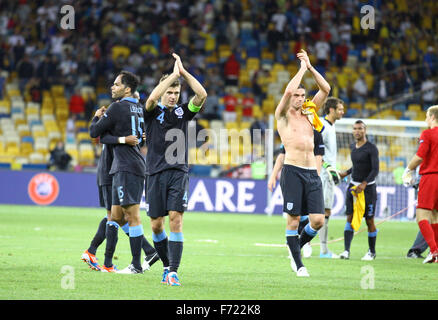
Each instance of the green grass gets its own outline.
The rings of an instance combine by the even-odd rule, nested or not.
[[[87,248],[105,211],[100,209],[0,205],[0,299],[116,299],[227,300],[353,299],[357,300],[392,299],[437,299],[436,283],[438,268],[436,264],[423,265],[420,259],[406,259],[405,255],[416,235],[418,228],[414,222],[389,221],[380,225],[377,241],[377,260],[369,262],[359,260],[367,250],[367,237],[364,231],[353,239],[350,261],[318,259],[319,246],[314,246],[313,257],[303,260],[310,274],[311,278],[297,278],[290,268],[286,247],[272,247],[256,246],[255,243],[274,244],[285,244],[285,220],[278,216],[224,214],[186,213],[184,219],[184,249],[182,262],[179,272],[182,287],[169,287],[160,283],[162,270],[160,261],[143,275],[122,275],[93,272],[80,259],[80,255]],[[121,269],[129,264],[131,256],[127,237],[120,231],[115,263]],[[344,219],[331,219],[329,233],[331,239],[343,237]],[[374,289],[362,289],[361,284],[371,276],[370,271],[374,273]],[[146,237],[151,241],[149,220],[142,210],[142,216]],[[343,240],[330,245],[331,250],[339,254],[343,249]],[[74,289],[62,289],[66,278],[73,279]],[[103,262],[104,243],[96,253]],[[64,265],[74,273],[62,273]],[[315,238],[313,243],[318,245],[319,239]]]

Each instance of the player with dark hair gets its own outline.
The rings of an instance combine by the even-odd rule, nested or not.
[[[109,174],[113,159],[113,146],[124,141],[127,145],[134,146],[138,145],[138,140],[136,136],[131,135],[124,137],[115,137],[107,133],[100,136],[100,143],[102,143],[102,150],[97,167],[97,182],[99,193],[99,198],[100,206],[106,208],[107,214],[100,222],[96,233],[91,242],[89,247],[82,255],[81,259],[89,265],[91,269],[101,271],[102,269],[97,262],[96,251],[105,239],[107,223],[111,219],[112,195],[112,178]],[[145,254],[144,261],[142,265],[143,270],[149,270],[152,265],[159,259],[155,250],[145,238],[143,238],[142,248]],[[96,121],[103,116],[102,110],[104,113],[107,109],[103,106],[100,111],[96,112]],[[125,233],[129,236],[129,225],[128,223],[121,227]],[[116,210],[121,210],[120,206],[117,206]]]
[[[418,199],[416,211],[416,218],[421,232],[431,251],[422,263],[427,263],[438,262],[438,104],[428,108],[426,115],[426,121],[428,128],[421,133],[418,150],[407,166],[403,175],[403,182],[405,186],[413,185],[415,181],[413,173],[418,166],[420,166],[419,174],[421,175],[420,183],[418,189]]]
[[[350,259],[350,248],[354,233],[356,226],[356,221],[359,225],[364,216],[368,229],[368,238],[369,250],[361,260],[370,261],[375,259],[376,255],[375,245],[376,245],[377,230],[374,222],[374,218],[377,200],[376,182],[376,178],[379,172],[379,160],[378,149],[374,144],[367,140],[366,133],[366,124],[361,120],[357,120],[353,126],[353,134],[355,141],[351,146],[351,154],[352,168],[340,173],[340,177],[343,178],[351,174],[351,181],[348,187],[346,195],[346,210],[347,220],[344,232],[344,251],[340,255],[341,259]],[[364,210],[361,213],[357,205],[361,205]],[[352,214],[357,211],[357,217]],[[353,218],[355,222],[352,227]]]
[[[323,143],[323,139],[321,133],[314,129],[313,131],[314,135],[314,154],[316,158],[316,168],[319,176],[321,174],[322,164],[322,159],[325,152],[325,147]],[[268,181],[268,188],[272,193],[275,187],[278,175],[282,169],[284,164],[285,150],[284,146],[282,144],[280,148],[280,152],[278,155],[270,177]],[[300,216],[298,230],[298,234],[301,234],[301,232],[308,222],[308,214]],[[307,258],[311,256],[312,252],[312,249],[309,242],[303,246],[303,257]]]
[[[170,75],[163,76],[146,101],[145,119],[146,125],[146,136],[149,137],[146,142],[148,150],[146,158],[146,207],[147,213],[150,218],[154,244],[164,268],[162,282],[172,286],[181,286],[177,273],[181,260],[183,249],[183,214],[187,207],[188,193],[188,122],[193,119],[200,110],[207,96],[205,89],[190,73],[185,70],[179,56],[173,53],[175,61],[173,71]],[[178,80],[181,75],[196,95],[188,102],[178,105],[181,86]],[[169,216],[170,233],[168,237],[164,229],[165,216]]]
[[[340,178],[336,168],[337,152],[337,146],[335,126],[335,122],[340,119],[341,119],[344,113],[344,101],[334,97],[329,97],[326,101],[323,108],[324,116],[323,120],[324,130],[322,133],[323,142],[325,147],[325,153],[323,157],[323,170],[320,176],[322,181],[324,198],[325,216],[325,221],[323,227],[319,230],[320,244],[320,258],[338,258],[338,256],[330,251],[327,246],[328,238],[328,224],[334,201],[334,193],[335,185],[339,184]]]
[[[129,235],[132,258],[131,264],[119,273],[135,274],[143,272],[141,264],[141,249],[143,241],[143,228],[140,217],[140,204],[144,187],[145,169],[145,160],[138,145],[130,146],[123,142],[113,146],[113,153],[114,157],[109,174],[113,175],[112,182],[112,200],[111,219],[107,222],[106,237],[107,241],[103,271],[116,272],[112,263],[112,259],[117,241],[117,228],[129,222]],[[122,71],[116,78],[111,89],[113,99],[120,100],[111,104],[108,109],[98,121],[94,116],[90,129],[90,137],[96,137],[108,132],[113,136],[122,137],[129,135],[134,135],[142,142],[144,127],[144,107],[133,96],[139,83],[138,77],[127,71]],[[117,206],[121,206],[122,210],[117,210]]]
[[[301,248],[315,236],[324,223],[324,216],[323,193],[321,180],[316,169],[316,159],[314,153],[314,140],[313,129],[322,130],[321,123],[316,113],[324,103],[330,91],[330,86],[327,82],[310,63],[309,57],[305,51],[301,50],[296,56],[300,61],[300,68],[295,76],[290,80],[280,101],[275,111],[275,117],[277,121],[277,129],[286,152],[280,183],[284,201],[283,212],[287,213],[286,237],[287,245],[292,257],[291,262],[291,267],[298,277],[308,277],[309,274],[301,259]],[[306,90],[299,87],[304,75],[307,71],[311,73],[319,89],[311,101],[306,100]],[[309,222],[299,236],[297,231],[301,215],[309,214]]]

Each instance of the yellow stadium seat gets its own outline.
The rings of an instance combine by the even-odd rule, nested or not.
[[[76,128],[88,128],[88,123],[84,120],[76,120],[75,123]]]
[[[91,141],[91,140],[90,136],[88,132],[78,132],[76,136],[76,140],[79,142],[83,140],[90,141]]]
[[[248,58],[246,62],[246,66],[248,70],[258,70],[260,67],[260,60],[258,58],[252,57],[250,58]]]
[[[54,96],[63,96],[64,94],[64,86],[62,85],[53,85],[51,88],[51,92],[53,95]]]
[[[0,155],[0,163],[9,163],[11,164],[14,160],[15,157],[10,155],[4,154],[6,155]]]
[[[378,107],[377,109],[377,104],[373,102],[366,102],[364,106],[364,107],[366,110],[377,111]]]
[[[38,152],[34,152],[29,155],[29,162],[35,164],[39,164],[46,163],[45,156],[44,154]]]
[[[409,104],[408,106],[408,110],[410,111],[414,111],[418,113],[422,111],[421,105],[417,104]]]
[[[12,156],[18,156],[20,153],[20,149],[18,145],[8,145],[6,149],[6,154]]]
[[[208,120],[204,119],[198,119],[198,123],[204,127],[206,129],[210,128],[210,124]]]
[[[126,58],[130,55],[130,50],[128,47],[122,46],[114,46],[112,49],[112,56],[113,60],[117,60],[118,57],[122,55],[123,56]]]
[[[7,95],[10,97],[20,97],[21,95],[21,93],[19,89],[11,89],[7,90]]]
[[[238,129],[238,125],[237,122],[226,122],[225,124],[225,128],[228,130],[234,129]]]
[[[249,129],[251,125],[251,122],[249,121],[244,121],[240,123],[240,127],[239,125],[240,130]]]
[[[271,114],[275,112],[275,100],[273,99],[264,99],[262,103],[262,109],[263,113],[266,113]]]
[[[32,143],[26,142],[25,142],[21,144],[20,148],[20,152],[22,155],[29,156],[33,151],[33,147]]]
[[[78,161],[80,165],[93,165],[94,163],[94,152],[91,150],[83,150],[79,152],[79,157]]]
[[[403,148],[401,145],[392,144],[389,149],[390,156],[393,157],[397,157],[401,155],[401,152]]]
[[[33,137],[36,138],[47,137],[47,135],[46,131],[33,131],[32,134]]]

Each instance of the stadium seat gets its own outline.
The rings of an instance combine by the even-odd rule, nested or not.
[[[421,105],[417,104],[409,104],[408,106],[408,110],[411,111],[417,112],[418,113],[422,111]]]
[[[367,102],[364,104],[364,108],[367,110],[373,111],[377,111],[378,109],[377,104],[373,102]]]
[[[28,156],[34,151],[33,146],[33,144],[29,142],[22,142],[20,146],[20,154],[23,155]]]
[[[20,153],[20,149],[18,144],[14,145],[7,145],[6,150],[6,154],[12,156],[18,156]]]
[[[90,142],[91,144],[91,139],[89,133],[87,132],[78,132],[76,136],[76,139],[79,143],[84,142]]]
[[[94,163],[94,152],[93,150],[83,149],[81,150],[80,148],[79,153],[79,164],[82,165],[88,165],[86,166],[93,165]]]
[[[268,114],[273,114],[275,111],[275,101],[272,97],[271,99],[264,99],[262,102],[262,109],[263,113]]]
[[[21,124],[17,126],[17,133],[18,133],[20,137],[26,136],[30,136],[31,134],[31,130],[29,125],[27,124]]]
[[[39,164],[46,163],[45,156],[42,154],[38,152],[34,152],[30,154],[28,158],[30,163]]]

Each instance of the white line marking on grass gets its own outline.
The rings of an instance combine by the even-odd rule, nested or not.
[[[208,239],[200,239],[195,241],[199,242],[214,243],[218,243],[218,240]]]
[[[286,247],[286,245],[284,244],[270,244],[258,243],[253,244],[256,246],[267,247]]]

